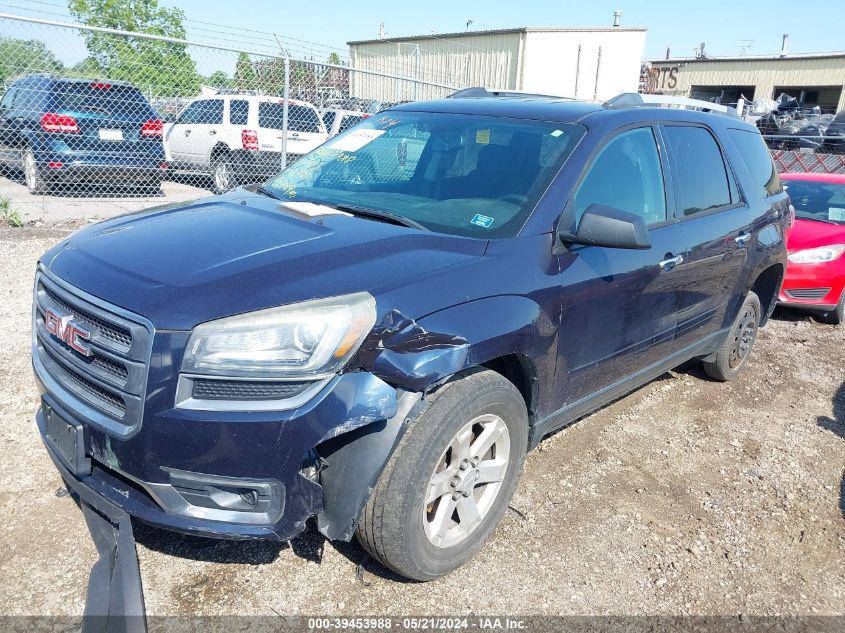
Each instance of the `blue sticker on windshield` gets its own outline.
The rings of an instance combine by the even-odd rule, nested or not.
[[[472,224],[486,228],[490,228],[494,222],[494,218],[484,215],[480,214],[476,214],[471,221]]]

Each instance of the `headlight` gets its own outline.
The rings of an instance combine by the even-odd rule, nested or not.
[[[793,263],[800,264],[810,264],[831,262],[839,258],[845,251],[845,243],[828,246],[797,251],[788,255],[788,260]]]
[[[376,313],[374,298],[368,293],[363,292],[337,297],[310,301],[243,314],[198,325],[191,334],[182,365],[182,373],[238,377],[273,378],[297,377],[314,378],[336,372],[356,351],[374,325]]]

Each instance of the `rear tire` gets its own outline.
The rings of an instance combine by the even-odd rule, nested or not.
[[[710,377],[719,381],[730,381],[736,378],[748,360],[755,342],[761,319],[761,307],[759,299],[754,292],[749,292],[741,307],[728,335],[712,361],[703,361],[704,372]]]
[[[481,548],[505,512],[517,483],[527,446],[528,418],[524,400],[513,384],[495,371],[471,370],[455,378],[426,399],[425,407],[412,422],[385,468],[363,511],[357,530],[357,539],[372,556],[397,573],[415,580],[428,581],[448,573],[465,563]]]
[[[37,163],[32,149],[28,147],[24,147],[21,152],[21,171],[22,169],[25,184],[29,193],[34,195],[43,194],[46,190],[46,183],[43,177],[42,169]]]
[[[845,322],[845,291],[844,289],[836,307],[833,311],[817,315],[818,320],[824,323],[834,325],[838,325]]]
[[[231,156],[228,152],[221,152],[212,157],[210,168],[212,183],[212,188],[215,194],[220,194],[225,193],[233,189],[238,185],[233,162]]]

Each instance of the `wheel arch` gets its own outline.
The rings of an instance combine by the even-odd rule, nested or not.
[[[785,273],[783,264],[777,263],[769,266],[758,272],[750,286],[749,290],[753,292],[758,296],[761,306],[761,317],[760,326],[765,325],[772,313],[777,303],[779,293]]]

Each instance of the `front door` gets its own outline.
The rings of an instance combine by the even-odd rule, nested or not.
[[[610,139],[592,160],[561,220],[574,229],[585,210],[592,204],[602,204],[642,216],[649,228],[650,248],[642,250],[617,249],[595,246],[571,246],[560,255],[563,285],[558,369],[559,407],[571,405],[624,379],[628,376],[659,362],[672,353],[677,312],[687,267],[685,246],[682,229],[669,212],[673,195],[668,195],[664,177],[664,165],[654,128],[648,126],[622,130]]]
[[[223,122],[224,101],[220,99],[203,99],[191,103],[179,116],[174,124],[170,129],[166,140],[171,160],[177,168],[193,170],[205,169],[208,165],[212,148],[217,143]]]

